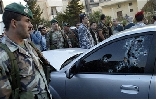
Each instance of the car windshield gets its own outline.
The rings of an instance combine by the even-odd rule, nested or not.
[[[71,57],[64,62],[61,66],[60,70],[63,68],[72,61],[82,54],[82,53],[78,54],[77,54]]]

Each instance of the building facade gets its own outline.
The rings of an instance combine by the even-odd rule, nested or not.
[[[41,16],[41,18],[43,18],[50,21],[52,19],[56,16],[58,12],[62,12],[63,10],[63,5],[62,0],[37,0],[37,3],[40,7],[42,11],[43,9],[43,12]]]
[[[141,10],[148,0],[100,0],[99,3],[100,8],[101,6],[102,13],[106,14],[107,16],[111,16],[112,18],[113,19],[121,17],[125,17],[126,15],[131,16],[133,16],[134,17],[137,12],[140,11],[141,11]],[[94,8],[93,10],[95,10]]]

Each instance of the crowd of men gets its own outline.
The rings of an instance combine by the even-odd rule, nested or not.
[[[122,31],[126,29],[128,29],[136,27],[141,27],[146,25],[146,24],[143,11],[141,11],[136,14],[135,13],[135,17],[136,23],[133,23],[134,20],[132,16],[128,16],[127,19],[127,25],[125,26],[119,23],[117,19],[113,19],[112,23],[107,23],[106,25],[106,18],[105,14],[102,14],[99,19],[99,23],[93,22],[89,22],[88,16],[84,13],[80,14],[80,22],[77,22],[74,29],[71,28],[70,24],[69,24],[66,22],[64,22],[62,26],[60,26],[58,25],[58,21],[56,19],[52,19],[51,22],[51,29],[48,33],[46,30],[46,27],[44,26],[38,28],[38,30],[35,30],[31,33],[30,38],[31,40],[37,47],[39,49],[42,51],[57,49],[64,48],[81,48],[88,49],[92,47],[102,41],[108,38],[112,35]],[[153,16],[153,20],[156,20],[156,16]],[[156,22],[153,23],[156,24]],[[60,27],[61,27],[63,28],[61,29]]]

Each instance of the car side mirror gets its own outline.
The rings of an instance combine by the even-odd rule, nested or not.
[[[76,69],[76,65],[75,65],[69,69],[68,68],[66,72],[66,76],[69,80],[70,79],[75,75]]]

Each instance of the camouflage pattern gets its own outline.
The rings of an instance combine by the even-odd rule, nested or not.
[[[19,66],[20,81],[21,87],[21,91],[32,91],[34,95],[35,94],[40,94],[46,92],[46,90],[45,88],[48,88],[46,79],[45,76],[42,66],[39,60],[40,60],[37,53],[36,52],[32,46],[30,46],[30,45],[26,39],[24,40],[25,48],[23,48],[20,46],[11,41],[7,36],[4,36],[1,41],[4,45],[5,43],[11,51],[15,56],[17,60],[17,62]],[[11,72],[11,66],[9,58],[7,54],[4,50],[0,49],[0,99],[8,99],[12,91],[11,87],[11,83],[8,78]],[[47,90],[49,91],[48,89]]]
[[[102,22],[100,22],[97,27],[99,29],[97,30],[102,30],[102,32],[104,36],[105,39],[109,37],[110,35],[109,34],[109,30],[107,26]],[[101,41],[101,40],[100,39],[100,41]]]
[[[147,25],[142,22],[138,22],[133,26],[130,28],[139,28],[144,26]]]
[[[79,45],[81,48],[88,49],[94,46],[94,41],[91,34],[89,30],[85,25],[81,23],[81,25],[79,27],[78,31],[79,41]]]
[[[63,31],[64,36],[65,40],[68,45],[67,47],[71,47],[69,46],[70,44],[72,48],[78,47],[78,43],[79,43],[77,38],[75,34],[71,31],[69,31],[66,33]]]
[[[64,48],[64,40],[63,35],[61,30],[57,31],[50,31],[48,34],[48,38],[47,38],[49,42],[50,46],[50,48],[49,46],[50,50],[57,49]]]

